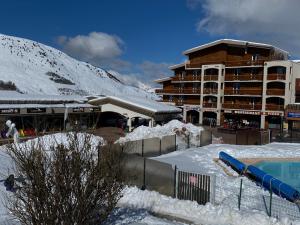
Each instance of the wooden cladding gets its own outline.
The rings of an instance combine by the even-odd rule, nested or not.
[[[283,89],[267,89],[267,95],[283,96],[285,95],[285,90]]]
[[[222,107],[226,109],[239,109],[256,110],[261,110],[262,108],[261,102],[260,104],[258,104],[254,103],[254,104],[250,102],[248,104],[246,103],[226,103],[222,104]]]
[[[240,75],[230,74],[226,74],[225,77],[225,81],[253,81],[257,80],[258,81],[262,81],[263,79],[263,75],[261,74],[246,74]]]
[[[224,95],[262,95],[262,89],[246,88],[237,89],[229,88],[224,90]]]
[[[286,75],[284,74],[276,74],[272,73],[274,74],[268,74],[267,76],[267,80],[285,80],[286,79]]]
[[[281,111],[285,110],[284,109],[284,105],[269,104],[266,104],[266,110]]]

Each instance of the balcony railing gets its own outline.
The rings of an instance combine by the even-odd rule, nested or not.
[[[218,89],[212,88],[204,88],[203,91],[204,94],[218,94]]]
[[[217,108],[217,103],[216,102],[212,103],[204,102],[203,105],[204,108]]]
[[[225,89],[224,91],[224,95],[262,95],[262,89]]]
[[[285,90],[283,89],[267,89],[267,95],[270,95],[283,96],[285,95]]]
[[[285,110],[284,109],[284,105],[269,104],[266,104],[266,110],[281,111]]]
[[[267,75],[267,80],[285,80],[286,79],[286,75],[284,74],[279,74],[271,73]]]
[[[201,76],[185,75],[187,76],[177,76],[173,77],[172,81],[174,82],[187,81],[192,81],[190,82],[195,81],[201,81]]]
[[[226,109],[238,109],[255,110],[261,110],[262,108],[262,107],[261,103],[256,103],[254,104],[250,102],[250,103],[246,104],[248,103],[226,103],[222,104],[222,107]]]
[[[242,66],[250,66],[263,65],[266,60],[246,60],[228,61],[199,61],[193,60],[193,62],[187,62],[186,64],[186,68],[201,68],[202,65],[217,64],[223,64],[227,67]]]
[[[238,75],[230,74],[226,74],[225,77],[225,81],[262,81],[263,79],[263,75],[261,74],[246,74]]]
[[[158,94],[163,94],[167,93],[176,94],[195,94],[199,95],[201,92],[200,93],[200,88],[175,88],[171,89],[157,89],[154,91]]]
[[[204,75],[204,81],[218,81],[218,75]]]

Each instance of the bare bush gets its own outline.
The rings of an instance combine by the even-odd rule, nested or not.
[[[8,150],[16,165],[17,170],[15,175],[25,177],[25,182],[21,188],[17,190],[11,198],[8,206],[10,211],[22,224],[27,225],[90,225],[101,224],[109,215],[116,205],[121,195],[121,191],[123,187],[123,152],[113,148],[109,144],[104,148],[100,146],[100,142],[95,148],[91,141],[91,135],[86,134],[83,139],[76,134],[69,134],[66,145],[60,144],[51,147],[50,150],[46,150],[44,145],[40,142],[34,143],[29,146],[22,147],[14,145],[11,145]]]

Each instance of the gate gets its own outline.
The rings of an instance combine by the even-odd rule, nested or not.
[[[177,188],[176,196],[178,199],[196,201],[200,204],[205,204],[208,202],[214,203],[215,193],[215,176],[213,175],[202,174],[190,172],[181,171],[177,171]]]

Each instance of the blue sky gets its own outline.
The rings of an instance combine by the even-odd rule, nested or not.
[[[290,0],[288,4],[281,4],[281,0],[226,0],[222,1],[216,0],[84,0],[74,0],[70,1],[62,0],[12,0],[1,2],[0,27],[0,32],[4,34],[27,38],[61,49],[73,57],[83,60],[107,69],[111,68],[122,73],[148,82],[165,74],[169,73],[167,67],[172,64],[181,62],[186,58],[180,53],[187,49],[220,38],[237,38],[270,43],[291,51],[292,55],[299,55],[300,47],[300,35],[295,31],[300,19],[296,9],[300,6],[297,0]],[[289,11],[287,18],[278,20],[278,14]],[[270,1],[274,3],[272,8],[266,11],[264,5],[270,5]],[[106,46],[104,49],[98,46]]]

